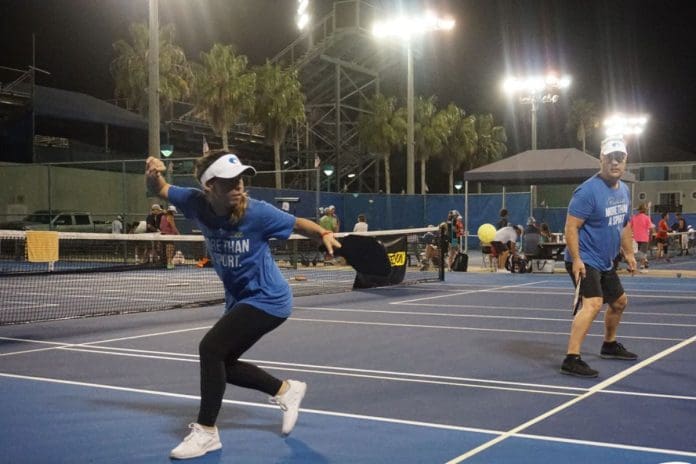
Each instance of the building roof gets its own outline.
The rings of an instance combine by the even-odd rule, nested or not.
[[[113,126],[147,130],[148,120],[137,114],[89,95],[82,93],[41,86],[35,86],[34,107],[37,115],[51,117],[59,119],[105,124]]]
[[[500,184],[556,184],[579,183],[599,172],[599,159],[574,148],[558,149],[529,150],[478,168],[468,171],[464,175],[464,179],[468,181],[487,181]],[[634,182],[635,176],[627,171],[623,177],[623,181]]]

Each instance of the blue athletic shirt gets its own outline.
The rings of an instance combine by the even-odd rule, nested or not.
[[[573,216],[585,220],[584,224],[579,230],[579,246],[580,256],[584,263],[602,271],[607,271],[613,268],[613,261],[620,251],[622,230],[629,221],[631,208],[629,188],[620,180],[618,188],[613,189],[597,174],[584,182],[575,190],[568,208],[568,213]],[[565,261],[572,262],[568,249],[565,249]]]
[[[168,199],[189,219],[195,222],[205,238],[208,251],[216,272],[222,281],[225,289],[226,312],[230,310],[234,305],[241,302],[246,303],[277,317],[287,318],[292,312],[292,294],[289,286],[272,258],[268,241],[270,238],[287,239],[292,232],[296,221],[295,217],[263,201],[249,199],[247,210],[239,223],[230,224],[227,216],[216,216],[203,192],[197,189],[169,186]]]

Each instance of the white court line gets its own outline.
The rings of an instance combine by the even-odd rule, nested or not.
[[[527,334],[568,336],[569,332],[536,331],[532,330],[501,329],[474,327],[466,327],[442,325],[413,324],[397,323],[373,322],[352,321],[325,319],[318,319],[291,317],[290,320],[294,321],[328,323],[356,325],[384,326],[389,327],[397,327],[420,328],[449,330],[468,331],[475,331],[501,333],[512,333]],[[655,337],[621,335],[622,339],[648,340],[655,341],[682,341],[682,338]],[[603,337],[603,334],[588,334],[587,337]]]
[[[504,433],[496,430],[408,420],[390,418],[379,416],[371,416],[315,409],[301,408],[301,412],[311,414],[376,422],[421,427],[444,430],[486,434],[491,435],[499,435]],[[4,373],[0,373],[1,377],[91,388],[174,398],[200,400],[199,396],[133,388],[64,380]],[[696,453],[659,448],[639,447],[631,445],[623,445],[612,443],[576,440],[525,434],[519,434],[521,437],[543,441],[579,444],[590,446],[641,451],[646,452],[684,456],[696,456]],[[224,404],[271,409],[277,409],[277,406],[264,403],[260,403],[223,399]]]
[[[449,297],[465,295],[475,293],[488,293],[493,291],[497,292],[507,288],[516,288],[528,286],[546,282],[544,279],[543,281],[531,282],[515,285],[510,285],[493,287],[486,289],[477,289],[455,293],[452,293],[444,295],[440,295],[432,296],[421,298],[391,302],[388,304],[403,304],[417,301],[421,301],[430,300]]]
[[[405,306],[418,306],[425,307],[448,308],[458,308],[465,309],[469,308],[487,310],[528,311],[538,311],[570,313],[566,307],[560,308],[525,307],[497,306],[486,305],[448,304],[406,303]],[[696,313],[692,314],[686,313],[639,312],[633,311],[628,311],[627,315],[634,316],[654,316],[685,317],[696,317]],[[296,309],[311,309],[315,307],[305,307],[295,306]]]
[[[336,367],[244,359],[240,357],[241,361],[250,362],[262,368],[276,370],[362,378],[399,381],[439,385],[532,393],[567,396],[576,396],[576,393],[564,393],[548,390],[561,390],[585,392],[586,388],[569,387],[544,384],[538,384],[446,376],[375,370]],[[55,347],[62,350],[110,355],[189,362],[198,362],[198,355],[193,355],[173,353],[168,354],[139,354],[138,351],[146,352],[146,350],[138,350],[115,348],[93,346],[89,349],[78,346],[69,347]],[[674,395],[655,393],[646,393],[612,390],[606,390],[601,392],[610,394],[689,401],[696,401],[696,396]],[[511,385],[506,387],[497,385]],[[524,386],[534,388],[520,388]]]
[[[357,377],[407,381],[411,379],[426,379],[422,383],[429,383],[459,386],[549,394],[554,392],[531,390],[534,389],[561,390],[579,392],[587,392],[586,388],[518,382],[428,374],[420,374],[408,372],[350,368],[345,367],[309,364],[278,362],[265,360],[240,358],[240,360],[263,366],[264,368],[288,371],[316,373],[327,375],[343,375]],[[105,341],[97,341],[80,344],[69,344],[45,341],[0,337],[0,339],[54,345],[47,348],[8,353],[3,355],[16,354],[23,354],[49,350],[59,350],[85,352],[99,354],[129,356],[150,359],[156,359],[189,362],[198,362],[198,355],[192,354],[94,345]],[[600,393],[606,393],[629,396],[646,396],[644,397],[696,401],[696,397],[655,393],[643,393],[614,390],[606,390]],[[164,335],[172,332],[163,332],[156,334],[140,335],[133,338],[139,338],[151,335]],[[462,382],[475,382],[469,386]],[[507,387],[495,387],[490,385],[503,385]],[[113,339],[119,342],[125,338]],[[514,387],[532,387],[530,388],[516,388]],[[406,377],[396,378],[392,376]],[[128,337],[124,339],[133,339]]]
[[[693,336],[638,363],[591,387],[587,392],[532,419],[511,429],[495,438],[447,462],[447,464],[457,464],[489,448],[550,417],[586,399],[603,390],[607,387],[620,381],[637,371],[696,341],[696,336]]]
[[[493,315],[487,314],[467,314],[411,311],[395,311],[370,309],[337,308],[319,307],[301,307],[301,309],[312,311],[371,313],[422,316],[428,316],[464,318],[499,319],[540,321],[569,323],[573,318],[559,318],[537,317]],[[635,322],[631,321],[622,321],[620,325],[648,325],[652,327],[658,326],[671,327],[696,327],[696,324],[678,323]],[[604,324],[604,320],[593,320],[594,324]],[[485,309],[484,306],[479,309]],[[517,308],[509,308],[513,310]]]

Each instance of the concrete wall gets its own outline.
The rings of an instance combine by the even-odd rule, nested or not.
[[[127,222],[142,219],[148,214],[151,201],[146,195],[145,181],[142,173],[127,173],[105,170],[103,165],[98,169],[83,169],[75,167],[32,165],[7,165],[0,165],[0,220],[20,219],[25,214],[39,209],[74,210],[91,212],[95,220],[110,220],[118,214],[127,214]]]

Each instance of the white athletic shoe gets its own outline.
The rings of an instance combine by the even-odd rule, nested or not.
[[[301,402],[307,390],[307,384],[303,382],[292,380],[288,380],[289,388],[284,394],[268,398],[271,403],[279,405],[283,413],[282,430],[282,434],[287,435],[291,433],[297,421]]]
[[[217,428],[212,432],[205,431],[198,423],[190,423],[189,427],[191,431],[178,446],[171,451],[170,457],[174,459],[188,459],[202,456],[211,451],[217,450],[222,448]]]

